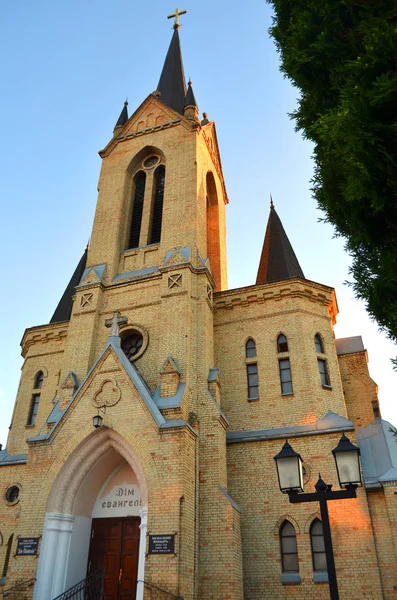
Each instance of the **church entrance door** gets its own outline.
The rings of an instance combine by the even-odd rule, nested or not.
[[[115,518],[97,518],[92,520],[92,525],[88,564],[88,575],[105,566],[105,579],[104,600],[136,600],[136,595],[140,529],[140,517],[134,517]]]

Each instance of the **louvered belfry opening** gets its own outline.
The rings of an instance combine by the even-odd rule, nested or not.
[[[133,181],[134,181],[135,188],[133,204],[133,208],[131,224],[128,248],[135,248],[139,247],[139,242],[141,229],[143,210],[144,199],[146,179],[146,175],[144,171],[139,171],[134,177]]]
[[[153,208],[151,232],[149,244],[160,243],[161,235],[162,220],[165,176],[165,169],[164,165],[160,165],[156,170],[154,174],[154,189]]]

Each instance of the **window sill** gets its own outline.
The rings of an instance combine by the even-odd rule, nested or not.
[[[328,385],[322,384],[322,388],[324,389],[331,390],[334,388],[330,385]]]
[[[293,392],[290,392],[286,393],[281,393],[281,396],[293,396],[294,394]]]
[[[283,585],[287,585],[300,584],[301,580],[300,576],[298,572],[289,572],[291,573],[283,572],[285,573],[281,573],[281,581]]]
[[[248,402],[254,402],[259,401],[259,395],[258,397],[250,398],[248,398]]]
[[[316,583],[328,583],[329,579],[328,580],[328,575],[327,571],[321,571],[317,572],[314,572],[313,575],[313,582]]]
[[[121,252],[122,255],[131,254],[135,253],[139,250],[144,249],[150,247],[154,247],[159,246],[160,242],[154,242],[156,243],[146,244],[133,248],[128,248]]]
[[[26,424],[25,427],[25,429],[30,429],[35,427],[35,424]]]

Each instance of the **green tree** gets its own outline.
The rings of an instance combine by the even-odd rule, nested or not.
[[[336,234],[346,238],[346,248],[352,258],[352,285],[357,297],[364,300],[369,313],[392,340],[397,341],[397,7],[393,0],[267,0],[274,7],[275,15],[270,32],[275,41],[281,57],[281,70],[300,91],[298,107],[292,115],[304,136],[314,142],[315,173],[313,190],[319,206],[325,213],[325,220],[334,225]]]

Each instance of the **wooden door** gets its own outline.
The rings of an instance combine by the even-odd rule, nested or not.
[[[123,518],[93,519],[92,523],[91,538],[88,565],[88,575],[105,565],[106,569],[105,576],[104,600],[135,600],[136,592],[140,534],[139,525],[140,519],[136,517],[127,517]]]

